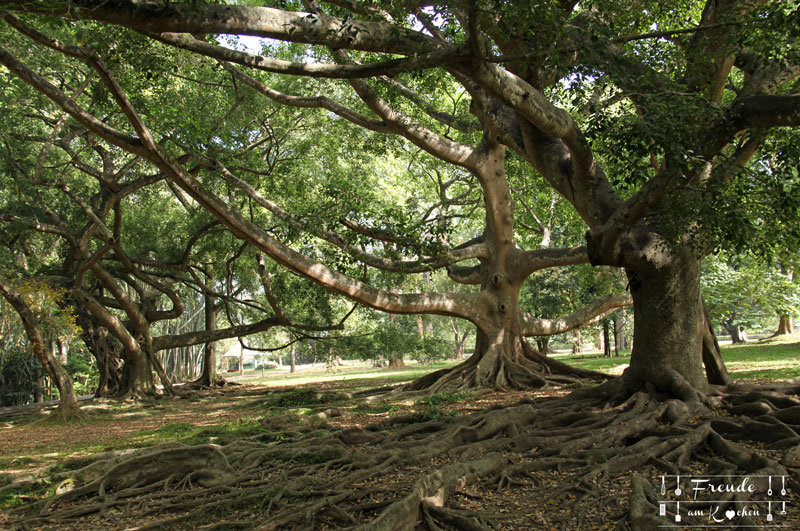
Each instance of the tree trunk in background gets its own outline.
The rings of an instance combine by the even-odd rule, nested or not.
[[[295,373],[296,371],[296,350],[294,345],[293,344],[290,348],[290,373]]]
[[[217,372],[217,355],[216,342],[211,341],[205,344],[203,351],[203,355],[202,372],[200,376],[194,383],[203,386],[209,386],[224,385],[224,379]],[[205,330],[217,330],[217,319],[219,311],[219,307],[215,304],[214,298],[205,292],[204,297]],[[188,352],[186,352],[186,357],[188,361]]]
[[[421,314],[417,314],[415,317],[416,324],[419,336],[421,340],[424,340],[425,336],[425,329],[423,319]]]
[[[35,381],[34,390],[34,403],[39,403],[43,402],[43,389],[45,384],[44,380],[46,379],[44,377],[40,377]]]
[[[543,356],[547,356],[547,354],[553,352],[549,345],[550,340],[550,336],[542,336],[540,337],[536,337],[535,342],[536,340],[537,347],[539,351]]]
[[[627,349],[627,338],[625,334],[625,316],[623,312],[618,312],[613,318],[613,328],[614,334],[615,352],[617,356],[620,356],[620,351]]]
[[[611,351],[609,329],[609,323],[608,319],[603,319],[603,343],[604,357],[611,357]]]
[[[794,321],[792,317],[786,314],[781,313],[779,317],[779,324],[778,329],[776,335],[783,335],[794,334]]]
[[[779,326],[776,335],[783,335],[794,334],[794,321],[791,315],[784,313],[780,313],[779,318]],[[794,272],[791,270],[781,266],[782,272],[790,282],[794,279]]]
[[[402,369],[406,367],[404,361],[401,356],[400,358],[389,358],[388,363],[388,368],[391,369]]]
[[[706,373],[707,378],[709,383],[719,385],[728,385],[733,383],[733,379],[728,372],[724,364],[720,348],[715,334],[713,330],[713,326],[705,303],[701,300],[701,310],[698,320],[698,334],[702,350],[702,358]]]
[[[731,337],[732,343],[736,344],[747,341],[746,334],[744,330],[741,325],[734,324],[732,320],[728,319],[729,320],[723,321],[723,326]]]
[[[454,319],[451,324],[454,334],[454,346],[455,344],[453,358],[457,360],[463,360],[465,357],[465,352],[466,342],[468,335],[468,331],[461,332],[461,328]]]
[[[572,333],[572,354],[582,353],[582,337],[579,329],[575,329]]]
[[[64,342],[60,339],[57,339],[56,342],[58,349],[59,356],[58,357],[59,361],[62,365],[66,366],[68,361],[68,357],[69,345]]]
[[[103,327],[92,318],[90,314],[78,305],[78,317],[77,321],[82,330],[81,337],[88,350],[95,360],[98,371],[98,385],[94,392],[95,397],[106,397],[116,395],[121,390],[123,360],[121,358],[121,345],[113,341],[107,328]]]

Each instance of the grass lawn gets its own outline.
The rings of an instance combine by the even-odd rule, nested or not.
[[[726,366],[734,379],[767,379],[782,380],[800,377],[800,334],[778,339],[735,345],[722,345],[722,353]],[[622,356],[618,357],[605,358],[596,353],[563,356],[558,359],[575,366],[605,372],[620,373],[620,366],[629,363],[629,351]]]
[[[305,369],[293,374],[284,371],[272,370],[264,371],[262,376],[260,370],[253,371],[243,383],[254,384],[270,387],[293,386],[332,381],[347,381],[351,383],[350,388],[370,388],[410,381],[436,370],[453,366],[459,363],[454,360],[448,360],[425,365],[414,362],[406,362],[406,369],[390,370],[365,366],[347,366],[339,367],[329,370],[323,366],[311,369]]]

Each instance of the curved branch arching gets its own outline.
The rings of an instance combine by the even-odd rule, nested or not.
[[[550,319],[536,318],[529,314],[523,315],[523,336],[548,336],[563,333],[598,321],[619,309],[633,304],[633,299],[629,293],[619,293],[605,296],[562,318]]]

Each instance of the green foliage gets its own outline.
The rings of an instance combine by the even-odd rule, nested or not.
[[[800,313],[800,288],[790,275],[783,271],[780,264],[776,263],[771,264],[750,255],[735,257],[728,255],[710,257],[705,262],[701,279],[704,299],[714,321],[723,320],[733,324],[749,327],[756,325],[764,326],[772,326],[777,314],[782,313],[793,315]]]
[[[78,336],[80,329],[77,325],[71,307],[65,304],[65,292],[41,282],[22,281],[16,283],[16,287],[36,316],[46,341],[63,344],[68,351],[66,370],[73,380],[75,390],[78,395],[92,393],[97,383],[97,370]],[[0,297],[0,407],[31,403],[37,394],[44,400],[58,399],[57,391],[45,383],[47,374],[31,351],[26,332],[16,313],[6,301]]]
[[[0,354],[0,407],[26,404],[32,401],[41,377],[45,374],[39,362],[24,349],[5,347]]]

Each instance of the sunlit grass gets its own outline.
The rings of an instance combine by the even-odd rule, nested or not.
[[[782,380],[800,377],[800,335],[792,335],[760,342],[721,346],[723,356],[726,366],[734,379],[767,379]],[[592,354],[582,354],[563,356],[558,359],[574,366],[604,372],[611,372],[618,373],[621,365],[629,364],[629,351],[625,356],[606,358],[596,353]]]
[[[394,383],[399,383],[412,380],[436,370],[453,366],[458,363],[455,359],[432,364],[424,365],[413,363],[409,363],[405,369],[391,370],[376,368],[352,367],[341,367],[330,370],[322,368],[313,371],[309,370],[293,374],[284,373],[280,374],[272,373],[263,377],[250,378],[246,382],[271,387],[303,385],[313,383],[339,381],[364,380],[366,384],[375,379],[386,380],[385,384]]]

